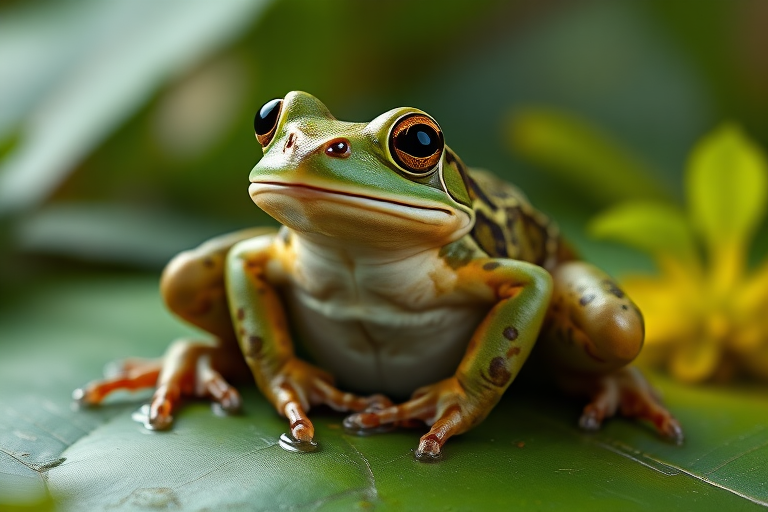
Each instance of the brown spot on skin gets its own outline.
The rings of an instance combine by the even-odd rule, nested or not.
[[[518,334],[519,334],[515,328],[510,325],[509,327],[505,328],[503,332],[502,333],[506,339],[507,338],[510,341],[515,341],[517,338]]]
[[[263,344],[263,337],[253,335],[248,337],[247,344],[245,348],[245,355],[246,355],[252,358],[258,358],[260,357]]]
[[[628,310],[628,306],[627,305],[623,305],[621,306],[622,310],[626,310],[624,311]]]
[[[471,236],[484,252],[492,257],[508,257],[505,235],[501,227],[478,210],[476,213],[475,224],[470,233]]]
[[[496,268],[500,267],[500,263],[496,262],[488,262],[483,265],[483,269],[489,271],[495,270]]]
[[[499,209],[495,202],[490,199],[476,181],[472,177],[468,175],[468,179],[469,191],[470,195],[473,199],[478,198],[484,203],[488,205],[491,209],[495,210]]]
[[[603,285],[605,290],[618,298],[624,298],[625,294],[612,280],[604,280]]]
[[[491,362],[488,369],[489,373],[488,380],[496,386],[501,387],[505,386],[510,380],[512,376],[507,367],[507,363],[503,357],[494,357]]]
[[[205,258],[203,261],[203,265],[207,268],[212,268],[215,266],[215,262],[210,258]]]
[[[291,133],[285,145],[284,144],[283,152],[290,148],[294,145],[296,138],[295,134]]]
[[[582,296],[579,301],[580,306],[585,306],[592,302],[595,299],[596,295],[594,294],[589,294]]]
[[[508,351],[506,355],[507,357],[508,358],[519,355],[521,351],[520,347],[513,347],[508,350]]]
[[[243,320],[245,317],[245,313],[244,308],[240,307],[242,308],[238,308],[237,312],[237,316],[238,320]]]

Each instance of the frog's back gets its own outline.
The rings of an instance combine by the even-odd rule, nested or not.
[[[539,265],[549,270],[553,269],[558,263],[575,257],[572,251],[562,239],[557,225],[546,216],[533,207],[522,192],[514,186],[485,171],[474,169],[468,169],[456,158],[469,192],[476,218],[474,226],[469,235],[476,245],[491,257],[519,259]]]

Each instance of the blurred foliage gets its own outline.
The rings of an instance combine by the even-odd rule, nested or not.
[[[578,189],[579,196],[593,199],[597,202],[608,205],[619,201],[633,199],[660,199],[669,198],[669,192],[654,178],[654,171],[605,133],[581,119],[552,109],[530,108],[516,112],[510,121],[508,137],[517,153],[534,163],[552,172],[552,177],[564,184],[569,183]]]
[[[761,150],[734,125],[725,125],[703,139],[693,150],[685,177],[689,209],[687,216],[669,206],[650,203],[626,203],[600,214],[592,224],[592,231],[598,236],[620,240],[652,254],[661,272],[659,277],[630,276],[624,279],[624,286],[643,311],[646,321],[646,346],[642,354],[646,360],[667,367],[674,377],[687,382],[698,382],[714,379],[725,381],[747,374],[768,381],[768,322],[764,314],[768,309],[768,259],[754,272],[747,272],[747,257],[749,244],[757,226],[764,219],[768,194],[768,164]],[[702,260],[697,238],[701,240],[707,258]]]

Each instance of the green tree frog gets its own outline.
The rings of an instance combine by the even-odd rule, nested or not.
[[[250,174],[249,194],[254,202],[283,226],[279,229],[252,229],[217,238],[172,259],[163,273],[160,290],[169,308],[181,318],[211,334],[214,342],[176,341],[161,360],[124,360],[116,373],[74,392],[76,400],[97,405],[113,390],[156,387],[144,419],[148,428],[167,429],[183,396],[208,397],[225,410],[238,410],[241,398],[230,382],[246,373],[290,426],[288,440],[300,448],[315,447],[313,424],[306,413],[322,404],[350,413],[344,425],[363,432],[399,424],[425,423],[431,429],[420,439],[415,455],[419,460],[439,459],[445,441],[476,426],[489,414],[533,350],[566,391],[583,395],[588,402],[579,421],[582,428],[595,429],[616,413],[650,421],[662,436],[681,442],[682,429],[638,371],[628,366],[644,344],[642,313],[605,273],[577,258],[551,221],[531,206],[521,191],[485,172],[468,169],[445,143],[440,126],[431,116],[414,108],[396,108],[367,123],[339,122],[318,99],[301,91],[265,104],[255,117],[255,132],[264,154]],[[301,340],[312,362],[297,358],[293,339]],[[395,406],[388,397],[403,400]]]

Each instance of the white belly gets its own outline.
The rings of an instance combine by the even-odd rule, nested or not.
[[[310,354],[320,366],[332,373],[341,389],[365,394],[380,393],[399,398],[408,396],[419,387],[436,382],[452,375],[458,366],[474,331],[486,312],[486,308],[455,305],[447,305],[421,311],[407,311],[379,303],[349,303],[334,301],[320,301],[293,287],[286,292],[291,309],[293,324],[298,326],[300,337]]]

